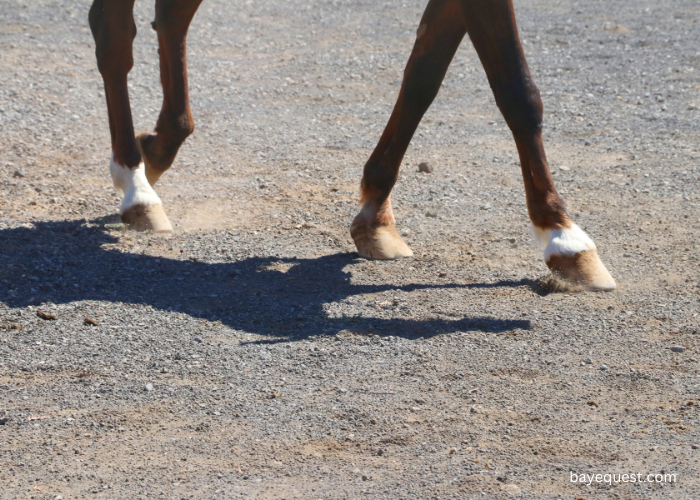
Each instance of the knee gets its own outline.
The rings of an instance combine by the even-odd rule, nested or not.
[[[498,105],[509,127],[514,134],[530,134],[537,133],[541,130],[543,118],[543,107],[539,91],[535,84],[529,77],[498,81],[490,81]]]

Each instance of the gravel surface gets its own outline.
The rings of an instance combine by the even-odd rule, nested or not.
[[[176,231],[166,236],[126,232],[115,215],[119,203],[108,174],[109,140],[104,94],[87,23],[88,1],[0,0],[0,499],[139,498],[700,498],[699,460],[700,236],[700,7],[696,0],[591,2],[516,0],[522,39],[544,101],[546,144],[555,178],[575,220],[590,234],[620,288],[614,293],[553,294],[541,281],[549,276],[539,251],[531,245],[517,153],[471,44],[465,39],[439,94],[413,141],[393,196],[399,228],[416,257],[391,263],[359,260],[349,235],[363,166],[390,114],[425,0],[206,1],[194,21],[189,40],[191,94],[197,129],[157,188]],[[134,69],[130,81],[137,131],[151,130],[161,105],[152,2],[138,2]],[[572,484],[570,474],[675,473],[675,483]]]

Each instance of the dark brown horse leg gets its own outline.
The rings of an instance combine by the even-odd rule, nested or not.
[[[562,278],[591,290],[611,290],[616,287],[615,282],[597,255],[595,243],[570,218],[566,211],[564,200],[556,191],[546,158],[542,138],[542,126],[543,108],[539,93],[528,68],[519,38],[511,0],[462,0],[468,32],[483,65],[500,110],[513,134],[519,153],[526,192],[527,205],[535,234],[545,247],[545,260],[550,269]]]
[[[163,211],[161,201],[146,179],[144,166],[135,139],[127,83],[128,74],[133,65],[132,41],[137,33],[132,12],[134,0],[95,0],[90,10],[89,21],[96,44],[97,65],[104,81],[112,143],[112,158],[110,164],[110,170],[116,189],[124,195],[120,210],[120,214],[123,221],[138,230],[151,229],[157,232],[168,232],[172,229]]]
[[[154,26],[158,34],[161,78],[164,98],[161,111],[153,134],[140,134],[137,139],[145,162],[147,176],[150,183],[154,185],[163,173],[171,167],[181,145],[194,130],[194,123],[189,102],[186,60],[186,38],[189,26],[202,0],[156,0],[156,18]]]
[[[367,258],[391,259],[413,255],[410,249],[403,241],[396,230],[390,199],[391,191],[397,179],[400,165],[408,145],[424,114],[437,94],[448,67],[466,31],[459,0],[430,0],[419,26],[415,44],[405,70],[403,83],[393,112],[377,146],[365,166],[361,185],[362,197],[362,209],[353,221],[351,233],[360,255]]]

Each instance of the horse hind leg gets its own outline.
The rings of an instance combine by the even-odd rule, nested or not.
[[[116,189],[123,197],[119,212],[122,220],[132,228],[138,230],[150,229],[156,232],[171,232],[172,228],[162,208],[162,202],[149,183],[146,177],[146,170],[135,140],[127,83],[128,74],[133,66],[133,56],[132,45],[136,32],[133,16],[133,1],[107,0],[95,0],[90,10],[89,17],[90,26],[96,43],[96,53],[98,68],[103,78],[108,110],[112,147],[112,156],[110,162],[110,172]]]
[[[146,176],[151,185],[155,185],[161,175],[171,167],[182,144],[194,132],[194,124],[189,101],[186,58],[186,38],[189,26],[202,0],[158,0],[156,4],[156,18],[152,25],[158,34],[161,82],[164,96],[161,110],[154,133],[141,133],[137,138],[137,144],[145,162]]]

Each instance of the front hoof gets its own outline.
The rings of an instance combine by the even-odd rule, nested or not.
[[[546,263],[553,273],[567,282],[575,286],[582,287],[586,290],[591,291],[611,291],[616,289],[616,283],[598,256],[596,250],[586,250],[573,255],[564,256],[560,255],[550,255],[546,261]]]
[[[121,215],[122,221],[131,229],[138,231],[142,231],[151,230],[155,233],[171,233],[173,229],[161,205],[150,206],[136,205],[124,211]]]
[[[357,248],[358,254],[362,257],[372,259],[389,260],[412,256],[413,252],[401,238],[394,224],[389,225],[371,226],[355,226],[351,228],[351,235]]]

